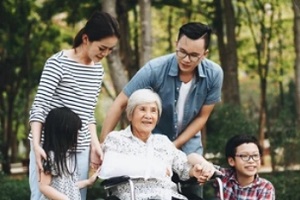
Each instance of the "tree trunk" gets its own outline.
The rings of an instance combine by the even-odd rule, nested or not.
[[[133,36],[134,40],[134,47],[132,48],[130,43],[132,37],[130,33],[130,26],[128,16],[128,2],[124,1],[117,1],[117,6],[116,10],[117,10],[118,19],[120,26],[121,34],[122,32],[121,40],[119,41],[120,45],[120,54],[121,60],[124,66],[127,71],[127,77],[130,78],[138,71],[139,67],[139,62],[138,64],[139,56],[139,55],[137,51],[138,49],[138,38],[139,38],[137,30],[136,32],[137,26],[134,26],[135,31]],[[134,5],[133,11],[134,13],[134,18],[137,18],[136,10]],[[137,23],[138,19],[134,19],[135,23]]]
[[[268,108],[267,95],[268,83],[267,81],[269,73],[269,69],[271,65],[271,53],[272,49],[271,40],[273,36],[274,26],[274,18],[275,14],[273,5],[271,6],[272,12],[266,12],[265,8],[258,5],[255,7],[249,6],[246,1],[243,1],[244,7],[247,14],[248,25],[251,33],[251,36],[253,40],[255,45],[256,55],[258,65],[257,72],[260,82],[260,95],[259,128],[258,132],[259,136],[259,141],[264,150],[264,141],[266,138],[266,133],[270,130],[268,120]],[[254,12],[261,13],[257,15],[253,15]]]
[[[141,39],[139,57],[139,66],[143,66],[146,62],[150,60],[152,54],[151,49],[152,45],[151,30],[151,0],[139,0],[140,14],[140,19],[141,35]]]
[[[128,79],[125,72],[124,67],[122,63],[119,54],[120,56],[120,47],[118,44],[116,47],[108,57],[107,55],[107,59],[110,71],[110,75],[113,83],[116,94],[119,94],[122,90],[124,86],[128,81]],[[112,16],[116,17],[116,0],[106,0],[102,1],[102,7],[103,11],[110,13]],[[121,38],[123,34],[121,32]],[[120,39],[123,40],[123,38]]]
[[[264,147],[265,134],[266,130],[267,118],[267,113],[266,109],[267,109],[266,91],[267,87],[267,83],[266,78],[262,77],[259,78],[261,78],[260,83],[260,89],[261,93],[260,98],[260,103],[259,120],[259,141],[262,148],[262,149],[266,149]],[[262,164],[264,164],[263,161],[262,159]]]
[[[167,51],[170,52],[174,51],[173,46],[174,41],[171,39],[173,38],[172,31],[171,32],[173,25],[172,23],[173,19],[173,13],[174,9],[171,7],[169,8],[168,19],[168,26],[167,24],[168,28],[168,46]],[[177,38],[176,39],[177,41]]]
[[[107,59],[110,71],[110,76],[112,80],[113,85],[117,95],[121,92],[123,88],[128,81],[128,78],[126,74],[125,68],[120,58],[120,45],[118,44],[111,54],[107,56]],[[103,11],[105,11],[109,13],[113,16],[117,18],[116,7],[116,0],[103,0],[102,3],[102,7]],[[127,126],[127,122],[126,117],[123,112],[120,122],[120,124],[121,128],[125,128]],[[125,30],[125,33],[121,33],[121,41],[123,40],[127,41],[125,40],[127,39],[122,37],[127,36],[127,32],[126,31],[128,29],[120,29],[120,31],[124,31]],[[122,55],[125,55],[126,58],[126,53],[122,52]],[[122,24],[121,22],[120,25]]]
[[[224,1],[214,0],[215,7],[215,11],[214,24],[216,31],[218,43],[219,51],[219,55],[222,67],[224,72],[223,93],[223,102],[229,104],[240,105],[239,87],[238,76],[238,67],[237,46],[235,30],[236,26],[235,14],[231,0],[222,0]]]
[[[295,65],[295,75],[296,93],[296,100],[297,116],[296,121],[298,129],[299,131],[300,125],[300,2],[299,0],[295,0],[293,5],[294,15],[294,36],[295,52],[296,56]]]

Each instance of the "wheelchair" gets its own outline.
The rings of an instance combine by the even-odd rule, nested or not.
[[[106,196],[105,200],[119,200],[119,198],[115,196],[112,195],[111,189],[120,185],[125,184],[129,184],[130,186],[130,195],[131,199],[129,200],[136,200],[134,186],[133,180],[128,176],[120,176],[116,177],[113,177],[102,181],[101,184],[106,192],[107,198]],[[217,184],[218,184],[219,192],[220,195],[219,200],[223,200],[224,199],[223,190],[223,185],[221,180],[222,174],[216,173],[211,177],[211,180],[216,180]],[[181,181],[175,177],[176,178],[172,178],[173,182],[175,182],[177,184],[178,192],[181,193],[181,186],[183,183],[192,182],[197,182],[195,178],[192,178],[186,181]],[[187,197],[190,200],[196,200],[196,199],[195,198]],[[204,199],[198,198],[197,200],[202,200]]]

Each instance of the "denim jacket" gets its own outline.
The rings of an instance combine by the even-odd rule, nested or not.
[[[195,118],[199,113],[203,105],[210,105],[221,101],[221,91],[223,80],[223,72],[220,66],[210,60],[206,59],[202,60],[197,67],[196,75],[185,103],[183,120],[182,125],[182,130],[179,130],[177,124],[177,119],[176,104],[179,97],[179,92],[182,81],[180,81],[178,64],[175,53],[156,58],[145,64],[135,75],[124,88],[123,92],[129,97],[135,90],[145,88],[151,88],[158,93],[162,101],[162,115],[153,133],[159,133],[168,136],[171,141],[174,141],[177,137]],[[202,154],[201,132],[200,131],[189,141],[181,148],[187,154],[194,152]]]

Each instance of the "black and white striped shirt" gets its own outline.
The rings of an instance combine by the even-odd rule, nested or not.
[[[65,56],[62,50],[48,59],[44,67],[36,95],[30,111],[30,115],[29,122],[37,121],[38,122],[44,123],[46,116],[51,109],[64,106],[69,108],[81,118],[82,122],[82,127],[79,133],[77,150],[80,152],[90,145],[91,136],[87,126],[91,123],[96,123],[94,116],[94,112],[97,102],[99,93],[100,93],[104,72],[102,65],[98,63],[92,66],[88,66],[77,62]],[[32,135],[30,132],[29,138],[31,141]]]

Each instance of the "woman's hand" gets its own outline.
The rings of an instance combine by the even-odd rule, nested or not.
[[[207,178],[206,177],[202,175],[203,171],[203,169],[201,165],[200,164],[196,164],[192,167],[191,171],[191,175],[195,177],[200,184],[200,185],[206,182],[207,180]]]
[[[42,159],[45,159],[46,161],[47,157],[46,154],[44,150],[40,145],[35,145],[33,149],[35,154],[36,163],[38,171],[44,171],[42,164]]]
[[[97,170],[100,166],[102,164],[103,152],[100,146],[101,145],[95,146],[92,145],[91,147],[90,158],[90,166],[93,170]]]
[[[211,178],[216,170],[211,163],[212,167],[210,166],[204,166],[199,164],[195,164],[191,170],[192,170],[192,176],[194,176],[200,184],[201,185],[203,184]]]
[[[206,177],[207,180],[209,180],[213,175],[216,170],[214,166],[211,162],[205,161],[201,162],[200,164],[202,167],[202,176]]]
[[[101,146],[99,142],[96,129],[96,125],[94,124],[89,124],[89,129],[91,136],[91,141],[90,158],[90,166],[93,170],[97,170],[102,163],[103,156],[103,152],[101,148]]]

